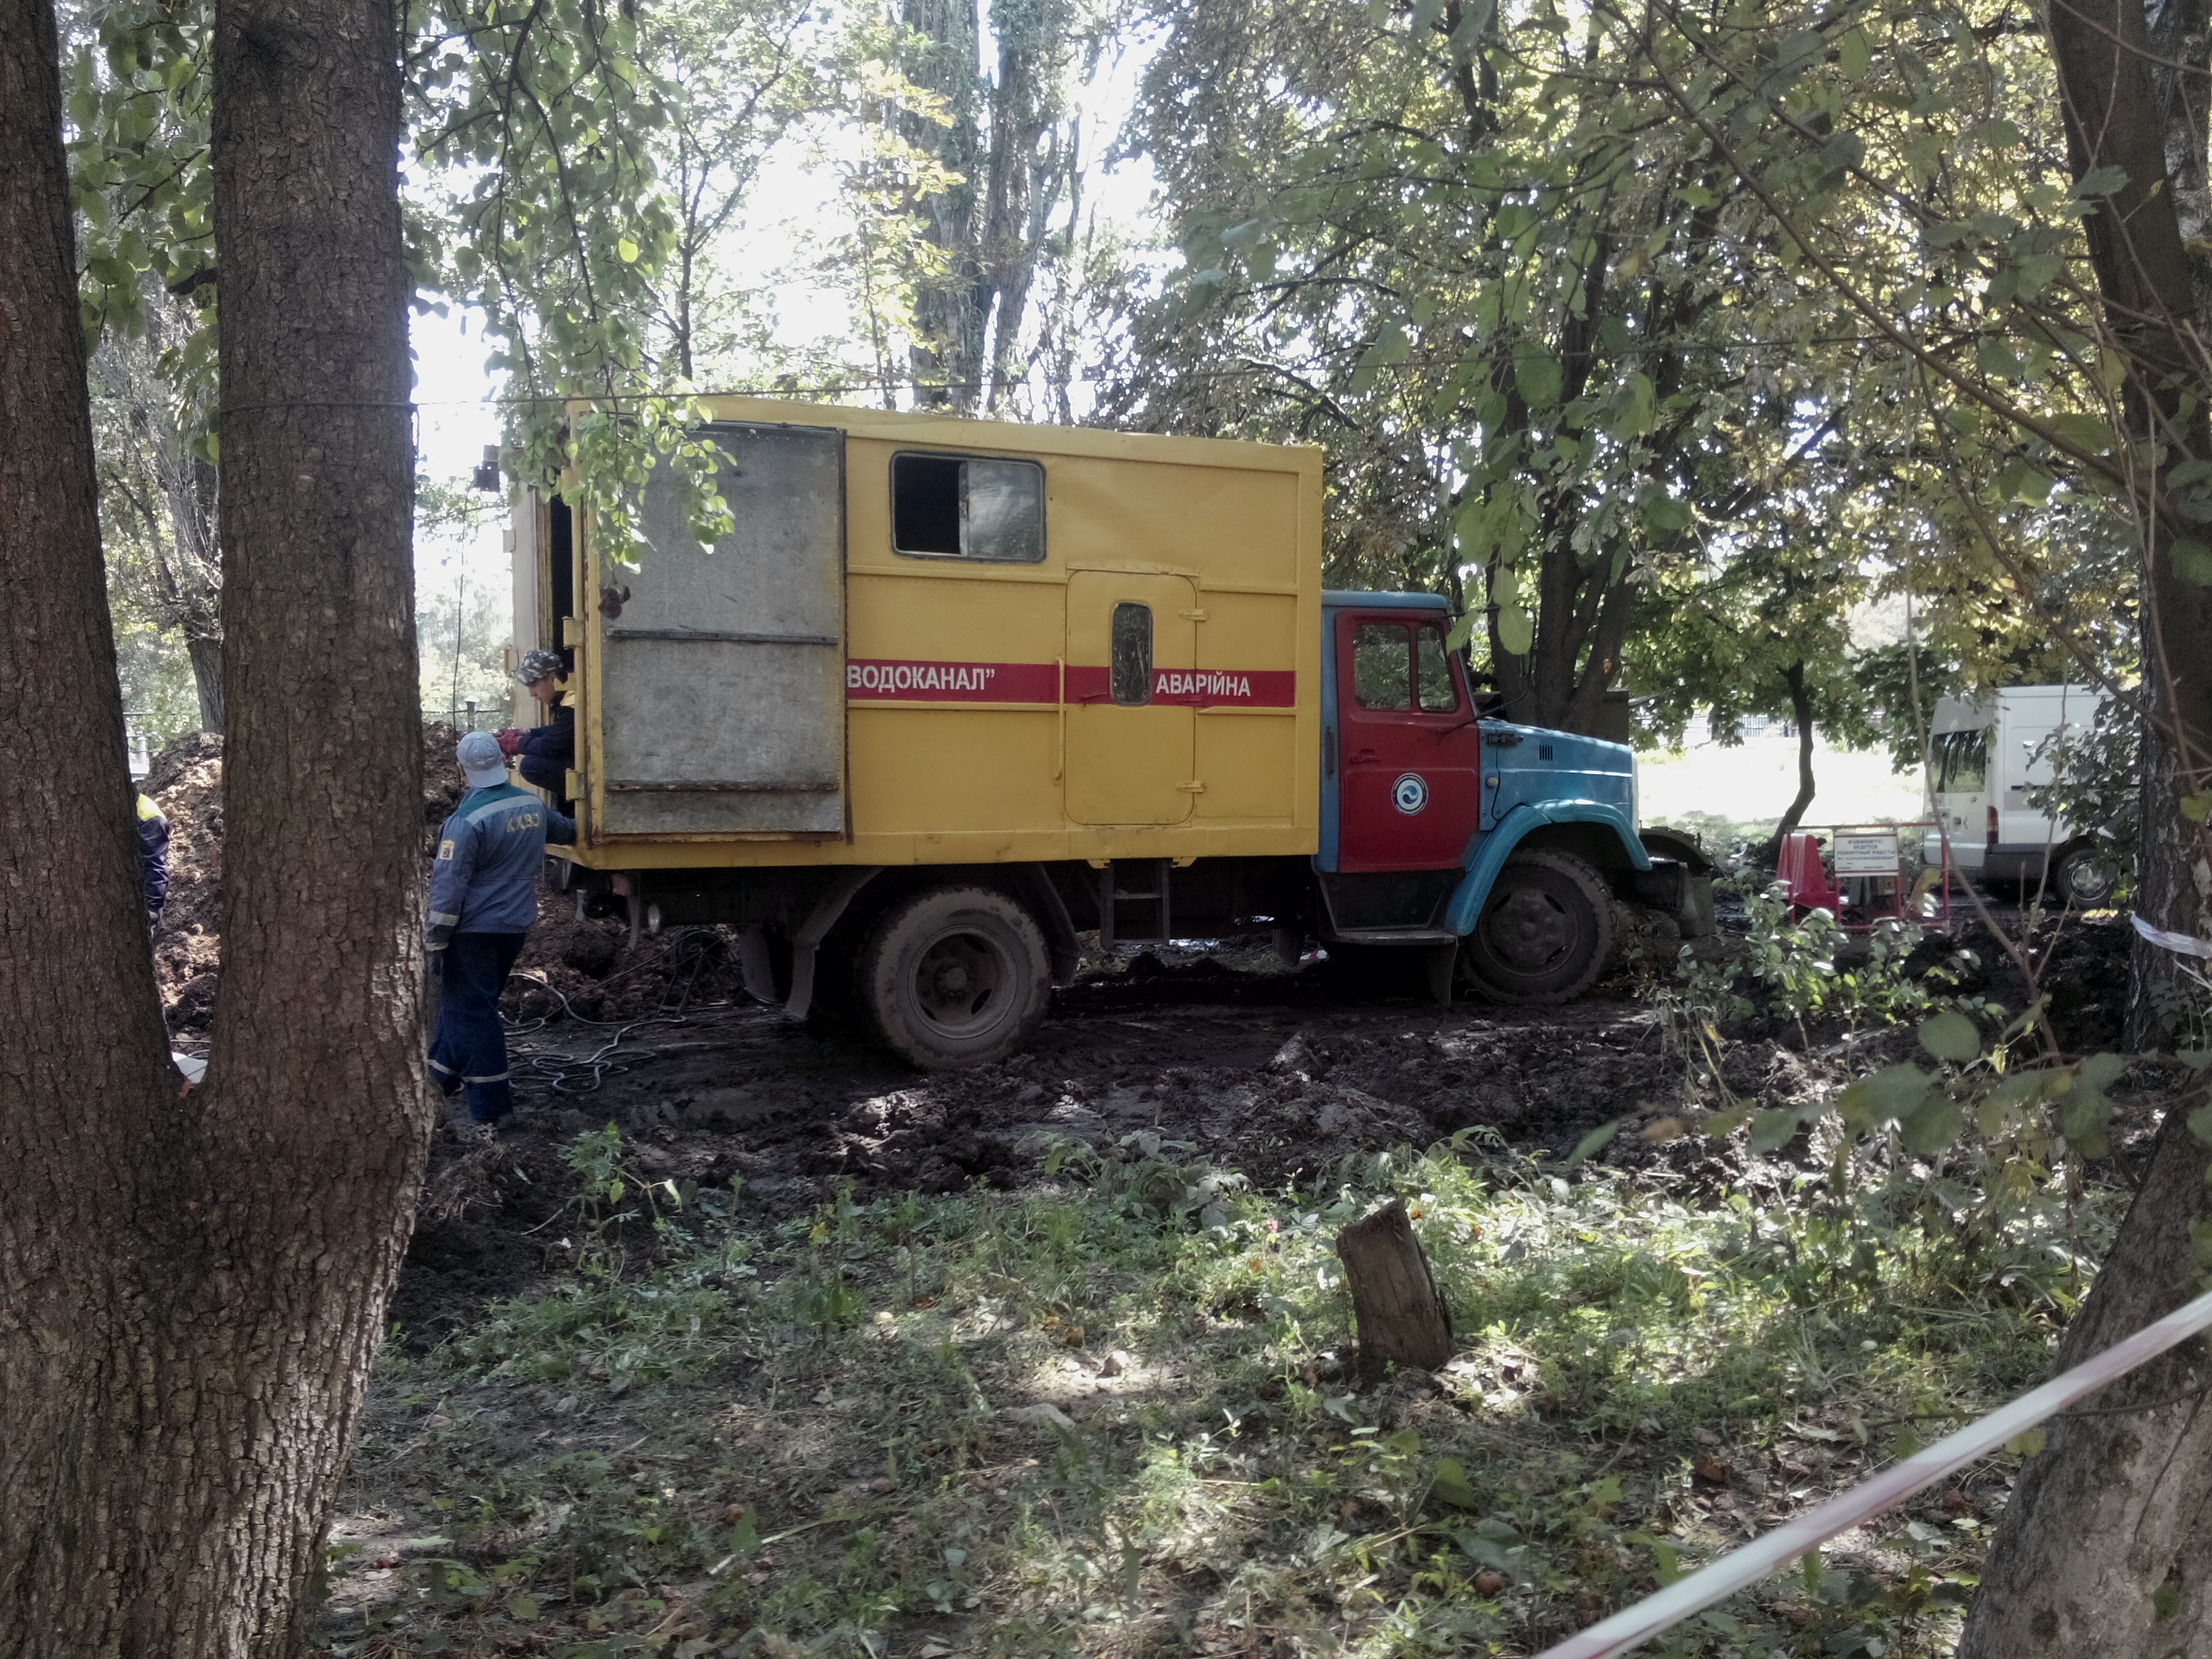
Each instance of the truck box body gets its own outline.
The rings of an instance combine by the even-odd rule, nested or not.
[[[709,921],[738,927],[750,989],[804,1012],[820,971],[868,1006],[895,1048],[927,1066],[997,1054],[1042,1006],[994,1024],[1009,998],[1073,973],[1081,930],[1107,944],[1273,927],[1279,940],[1425,949],[1431,988],[1445,996],[1455,973],[1508,1000],[1556,1000],[1589,983],[1612,944],[1613,897],[1652,902],[1711,927],[1695,849],[1655,862],[1636,832],[1633,759],[1624,745],[1482,719],[1440,596],[1322,592],[1320,451],[721,398],[708,427],[736,526],[709,550],[690,537],[669,476],[656,473],[641,495],[642,561],[625,565],[560,501],[524,495],[515,518],[516,648],[564,652],[576,724],[576,764],[567,782],[580,833],[560,867],[641,925]]]
[[[580,865],[609,870],[688,866],[887,865],[1313,853],[1319,844],[1320,452],[724,399],[708,434],[727,452],[720,482],[737,525],[710,552],[688,535],[664,474],[646,492],[642,563],[625,568],[551,501],[518,514],[518,647],[575,646]],[[581,552],[572,581],[553,566]]]

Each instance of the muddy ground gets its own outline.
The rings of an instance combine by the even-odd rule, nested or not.
[[[805,1212],[849,1183],[863,1195],[1021,1183],[1061,1146],[1152,1133],[1265,1187],[1326,1181],[1346,1158],[1462,1133],[1498,1157],[1559,1159],[1597,1127],[1622,1123],[1604,1158],[1691,1188],[1743,1178],[1740,1156],[1723,1142],[1641,1136],[1689,1107],[1804,1104],[1860,1073],[1913,1052],[1910,1028],[1752,1018],[1722,1027],[1718,1079],[1696,1063],[1697,1042],[1657,993],[1673,982],[1674,941],[1638,939],[1590,997],[1563,1008],[1438,1007],[1373,963],[1318,962],[1292,973],[1268,962],[1261,939],[1095,961],[1082,983],[1055,994],[1053,1013],[1022,1055],[975,1073],[926,1076],[896,1061],[848,1025],[795,1023],[744,996],[729,937],[714,929],[682,929],[632,947],[622,923],[575,919],[567,902],[549,896],[507,998],[519,1104],[495,1154],[465,1157],[441,1142],[392,1314],[413,1344],[433,1342],[493,1297],[532,1290],[572,1265],[558,1220],[575,1183],[561,1155],[579,1133],[615,1122],[634,1143],[633,1164],[653,1179],[742,1185],[744,1206],[767,1221]],[[203,1048],[220,962],[220,740],[188,738],[160,757],[148,786],[173,822],[173,896],[156,942],[163,993],[178,1048]],[[2129,945],[2124,919],[2110,916],[2045,927],[2033,943],[2061,1041],[2076,1053],[2118,1044]],[[1915,971],[1948,968],[1960,990],[2020,1008],[2025,988],[2008,956],[1972,920],[1915,954]],[[460,793],[448,727],[425,728],[424,854]]]

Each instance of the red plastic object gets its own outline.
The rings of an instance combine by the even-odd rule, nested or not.
[[[1838,908],[1843,896],[1829,877],[1822,860],[1819,836],[1812,833],[1794,833],[1786,838],[1778,860],[1778,876],[1786,889],[1790,905],[1797,909],[1828,908],[1833,914]]]

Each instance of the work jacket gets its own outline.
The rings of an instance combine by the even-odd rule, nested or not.
[[[453,933],[518,933],[526,932],[538,915],[536,879],[547,843],[574,844],[575,822],[551,809],[536,796],[509,782],[470,792],[442,829],[431,881],[428,947],[441,951]]]
[[[574,766],[575,716],[572,693],[564,693],[545,723],[522,732],[518,751],[520,769],[526,781],[560,797],[566,797],[565,774]]]
[[[158,913],[165,905],[169,884],[168,859],[170,825],[156,804],[143,792],[137,796],[136,810],[142,853],[143,902],[148,910]]]

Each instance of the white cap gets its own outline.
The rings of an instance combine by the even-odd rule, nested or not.
[[[489,732],[475,732],[465,735],[457,744],[456,756],[469,785],[474,787],[493,787],[507,781],[506,759],[496,738]]]

